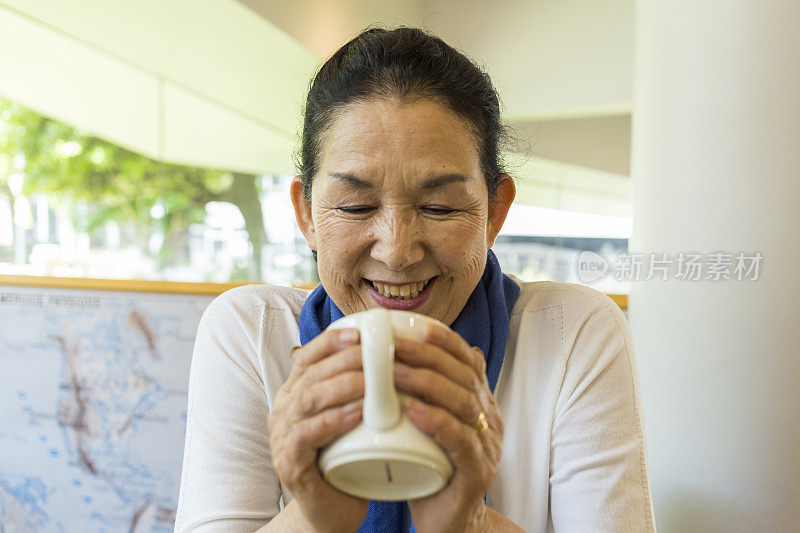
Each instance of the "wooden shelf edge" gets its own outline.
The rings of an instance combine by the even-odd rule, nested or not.
[[[622,310],[627,310],[628,306],[628,294],[607,294],[607,296],[613,300]]]
[[[89,278],[75,278],[23,275],[0,275],[0,285],[52,288],[115,291],[210,295],[218,295],[230,289],[240,286],[260,283],[246,280],[223,283],[209,283],[133,280]],[[621,309],[626,310],[628,306],[628,295],[622,294],[607,294]],[[315,286],[301,286],[305,289],[313,289]]]
[[[205,283],[114,279],[88,278],[74,278],[24,275],[0,275],[0,286],[7,285],[49,288],[74,289],[109,291],[144,292],[181,294],[216,295],[239,286],[258,283],[246,280],[223,283]]]

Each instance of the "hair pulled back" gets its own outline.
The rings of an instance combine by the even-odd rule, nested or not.
[[[347,105],[377,97],[391,97],[407,100],[430,98],[440,102],[468,123],[476,140],[480,163],[491,201],[495,196],[502,171],[499,155],[499,146],[504,133],[500,118],[500,106],[498,96],[488,75],[465,56],[439,38],[416,28],[399,27],[395,29],[369,28],[344,45],[324,63],[312,81],[306,100],[299,165],[307,201],[311,199],[312,181],[318,170],[321,147],[326,130]]]

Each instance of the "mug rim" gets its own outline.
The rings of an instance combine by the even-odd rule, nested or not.
[[[437,319],[423,314],[411,311],[380,308],[372,308],[366,310],[344,316],[331,323],[329,327],[336,329],[350,327],[355,327],[348,324],[349,320],[356,320],[360,316],[364,316],[371,313],[380,312],[388,312],[394,322],[394,317],[401,316],[405,316],[408,318],[421,318],[424,322],[437,324],[451,330],[449,326]]]

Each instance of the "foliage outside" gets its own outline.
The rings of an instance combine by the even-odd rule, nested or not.
[[[164,237],[156,256],[160,265],[185,263],[189,226],[203,222],[208,202],[228,202],[237,206],[243,217],[250,245],[251,262],[234,277],[260,279],[262,250],[267,241],[257,176],[241,173],[158,162],[40,115],[19,105],[0,99],[0,195],[9,198],[15,224],[29,230],[31,223],[29,197],[38,194],[46,195],[51,208],[68,215],[76,229],[96,238],[109,220],[118,223],[125,240],[146,251],[152,236],[157,233]],[[17,230],[15,239],[21,238]]]

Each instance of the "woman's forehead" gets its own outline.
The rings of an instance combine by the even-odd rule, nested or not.
[[[392,99],[375,99],[350,105],[338,114],[326,133],[323,146],[320,170],[324,172],[377,173],[385,172],[388,166],[418,167],[413,171],[430,174],[432,165],[439,173],[458,172],[468,175],[478,171],[479,165],[477,146],[468,124],[457,115],[438,102],[428,99],[422,99],[407,103]]]

